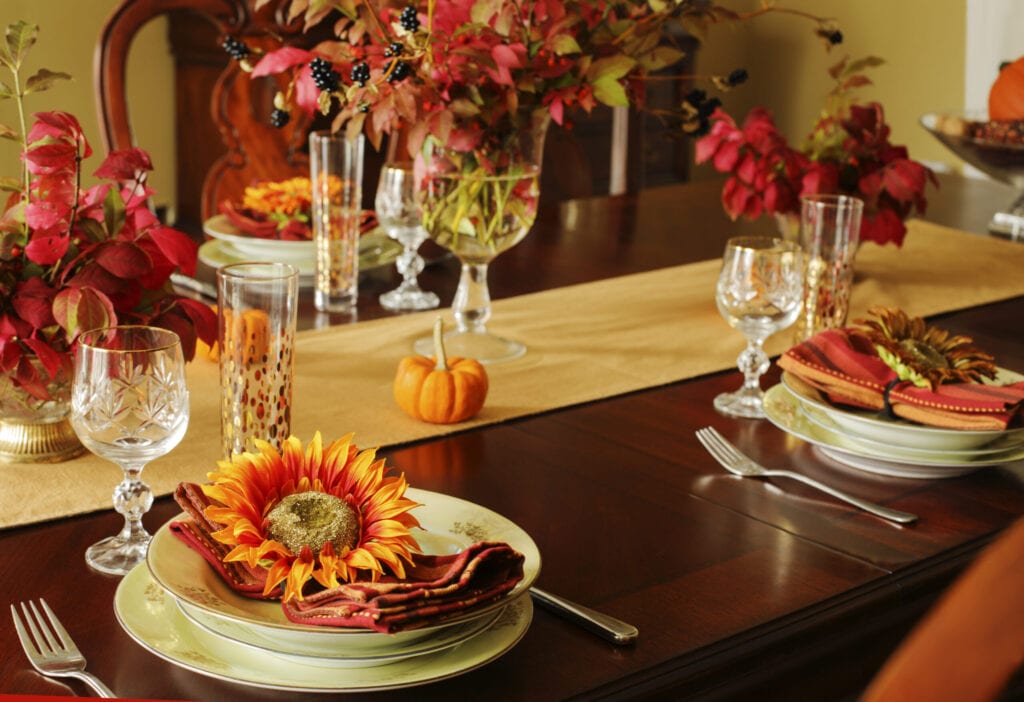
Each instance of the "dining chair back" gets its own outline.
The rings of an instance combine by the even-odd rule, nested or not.
[[[289,24],[279,8],[253,9],[253,0],[121,0],[105,22],[95,49],[94,82],[102,140],[107,150],[135,147],[126,77],[132,43],[146,23],[166,15],[177,76],[175,90],[176,114],[178,217],[195,226],[217,212],[220,201],[238,199],[246,186],[258,180],[276,180],[309,173],[305,142],[312,119],[295,114],[283,129],[269,123],[276,92],[284,87],[280,76],[253,80],[221,47],[224,38],[231,35],[253,48],[270,48],[283,37],[292,42],[315,39],[301,34],[301,20]]]
[[[866,690],[860,702],[903,702],[917,700],[933,702],[985,702],[1005,698],[1006,688],[1016,673],[1024,672],[1024,568],[1024,522],[1022,518],[984,551],[944,594],[937,604],[921,621],[888,660]]]

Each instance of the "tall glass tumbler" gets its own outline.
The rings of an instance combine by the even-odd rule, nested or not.
[[[358,267],[364,150],[364,138],[361,134],[351,138],[341,134],[320,131],[311,133],[309,138],[312,191],[312,225],[315,250],[315,308],[323,312],[348,312],[354,308],[358,295]]]
[[[218,333],[221,386],[221,416],[222,454],[225,459],[236,453],[255,450],[253,439],[263,439],[276,446],[289,436],[293,383],[294,349],[298,295],[298,268],[288,264],[267,262],[263,263],[240,263],[221,267],[217,273],[219,320]]]
[[[795,343],[800,342],[823,330],[842,326],[846,323],[853,283],[855,258],[857,250],[864,203],[861,199],[847,195],[814,194],[801,197],[800,245],[804,253],[804,282],[803,305],[795,327]]]

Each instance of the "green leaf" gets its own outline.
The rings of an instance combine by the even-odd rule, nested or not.
[[[626,75],[636,67],[636,60],[630,57],[622,55],[617,55],[600,59],[592,63],[587,71],[586,77],[593,83],[604,80],[609,80],[616,81]]]
[[[119,193],[116,188],[110,188],[104,201],[104,218],[106,226],[106,230],[110,237],[116,236],[123,226],[125,221],[125,208],[124,203]]]
[[[11,68],[18,69],[28,52],[35,43],[39,27],[22,20],[7,27],[6,35],[6,57],[10,62]]]
[[[54,72],[47,69],[39,69],[35,74],[27,79],[26,83],[25,94],[44,91],[52,87],[54,83],[60,80],[72,80],[72,75],[61,72]]]
[[[848,75],[858,73],[866,69],[880,66],[885,64],[885,60],[876,56],[866,56],[866,57],[850,62],[845,68],[844,74]]]
[[[604,104],[610,106],[629,106],[629,101],[624,88],[616,79],[606,76],[591,83],[595,99]]]
[[[0,176],[0,191],[19,192],[21,191],[22,183],[17,178],[10,176]]]
[[[674,65],[683,59],[686,53],[670,46],[660,46],[640,58],[640,63],[646,72],[653,72]]]
[[[13,89],[5,83],[0,80],[0,99],[7,99],[17,97]]]
[[[10,126],[0,123],[0,138],[7,139],[13,141],[20,142],[20,132]]]
[[[563,34],[554,38],[550,46],[552,51],[557,55],[563,55],[583,53],[575,37],[569,34]]]

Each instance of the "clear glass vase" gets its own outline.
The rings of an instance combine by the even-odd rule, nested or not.
[[[417,180],[423,211],[423,224],[431,239],[453,252],[461,262],[461,277],[452,305],[456,328],[445,335],[445,346],[451,356],[474,358],[485,364],[506,361],[523,355],[527,348],[520,342],[491,334],[487,329],[491,308],[487,279],[488,266],[494,258],[523,239],[531,228],[536,218],[540,194],[540,174],[548,117],[545,112],[515,115],[483,131],[472,147],[462,150],[427,141]],[[415,342],[415,350],[429,356],[433,347],[432,338],[426,337]]]
[[[60,462],[82,454],[85,450],[70,423],[70,409],[71,377],[62,370],[56,376],[45,383],[46,398],[41,398],[30,392],[21,384],[11,377],[0,374],[0,463],[47,463]],[[40,379],[47,375],[36,357],[28,360]]]

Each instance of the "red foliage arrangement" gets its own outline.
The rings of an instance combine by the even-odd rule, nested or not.
[[[168,279],[175,269],[194,274],[198,247],[187,235],[161,224],[147,206],[146,173],[153,169],[148,155],[138,148],[111,152],[93,175],[107,181],[86,189],[81,188],[82,162],[93,153],[75,116],[62,112],[37,113],[32,128],[20,132],[0,125],[2,135],[17,138],[22,135],[22,179],[0,178],[0,188],[10,192],[0,214],[0,373],[34,398],[48,399],[47,383],[59,373],[70,371],[72,346],[78,334],[89,329],[116,324],[143,324],[164,327],[179,334],[186,357],[193,357],[197,337],[211,344],[216,335],[216,317],[207,305],[175,295]],[[21,109],[23,96],[50,87],[55,80],[69,77],[42,69],[22,84],[19,73],[27,50],[34,43],[38,28],[20,21],[7,29],[7,44],[0,47],[0,64],[14,74],[14,90],[0,96],[17,98]]]
[[[828,97],[824,116],[816,123],[802,150],[793,149],[777,128],[768,109],[753,108],[741,127],[720,108],[713,114],[711,132],[696,143],[696,162],[711,162],[717,171],[730,174],[722,191],[722,203],[729,217],[755,219],[764,214],[798,214],[800,195],[815,193],[840,193],[858,196],[866,202],[859,240],[901,246],[906,232],[904,221],[913,211],[924,212],[926,207],[925,189],[928,181],[938,184],[929,168],[909,158],[906,147],[891,144],[882,106],[878,103],[853,104],[848,91],[870,82],[860,71],[882,62],[875,57],[850,62],[846,58],[829,70],[837,84]]]

